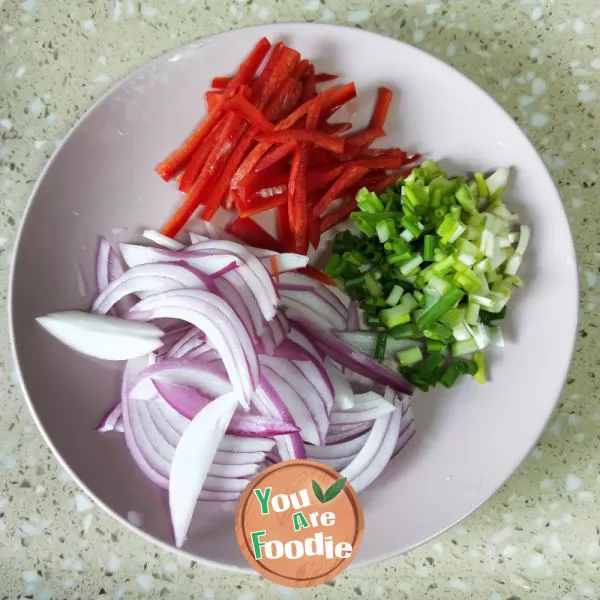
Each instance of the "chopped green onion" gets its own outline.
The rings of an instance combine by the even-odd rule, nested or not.
[[[414,346],[414,347],[399,351],[396,355],[399,363],[404,366],[409,366],[419,362],[423,359],[423,355],[419,346]]]
[[[471,337],[471,339],[460,341],[455,342],[452,346],[452,355],[456,357],[472,354],[478,350],[477,343]]]
[[[380,311],[379,317],[384,325],[390,329],[403,324],[410,322],[410,309],[401,303],[399,305]]]
[[[423,257],[425,261],[434,261],[434,256],[436,245],[436,240],[435,236],[431,235],[425,235],[424,240],[424,244]]]
[[[369,272],[364,275],[364,283],[367,290],[370,295],[374,297],[382,297],[383,293],[381,286],[378,281],[377,282],[370,272]]]
[[[372,328],[376,328],[382,326],[382,323],[379,317],[375,316],[368,316],[366,320],[367,325]]]
[[[380,361],[385,358],[386,349],[388,338],[388,333],[384,331],[380,331],[377,336],[375,349],[374,356],[375,359]]]
[[[394,285],[394,286],[386,299],[386,305],[393,306],[397,305],[401,298],[404,291],[402,287],[398,285]]]
[[[419,337],[421,333],[419,328],[413,323],[407,323],[391,328],[390,335],[395,339],[399,339],[414,338]]]
[[[478,352],[473,354],[473,360],[477,366],[477,370],[474,375],[475,380],[479,383],[483,384],[487,382],[485,371],[485,358],[482,352]]]
[[[400,267],[400,272],[401,270],[402,275],[406,276],[411,274],[412,272],[416,270],[423,261],[423,257],[421,255],[417,255],[407,262]]]
[[[478,194],[480,198],[487,198],[489,194],[489,190],[485,180],[483,173],[479,172],[474,172],[474,178],[477,188]]]
[[[452,288],[445,294],[417,320],[417,324],[422,330],[430,323],[439,319],[464,297],[464,292],[458,288]]]
[[[433,353],[440,353],[446,348],[446,344],[439,340],[428,339],[426,342],[426,348],[428,352]]]
[[[476,325],[479,321],[480,305],[473,302],[469,302],[467,306],[466,315],[466,322],[470,325]]]
[[[385,243],[391,237],[395,234],[395,228],[394,221],[388,219],[379,221],[376,225],[376,231],[380,242]]]
[[[359,191],[356,197],[357,204],[361,211],[371,213],[382,212],[384,207],[376,193],[368,191],[367,188],[362,187]]]

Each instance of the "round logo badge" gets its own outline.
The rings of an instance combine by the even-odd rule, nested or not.
[[[346,480],[332,468],[311,460],[293,460],[276,464],[263,471],[248,484],[239,501],[236,518],[236,536],[243,554],[250,565],[264,577],[278,584],[290,587],[311,587],[331,580],[349,566],[359,548],[364,530],[364,517],[357,495]]]

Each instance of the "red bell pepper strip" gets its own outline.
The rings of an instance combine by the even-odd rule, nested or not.
[[[186,166],[179,184],[179,189],[184,192],[189,192],[206,161],[222,131],[225,124],[225,119],[222,119],[210,133],[206,139],[205,143],[201,144],[195,152]]]
[[[401,150],[397,148],[377,149],[379,148],[362,148],[358,154],[357,153],[357,158],[395,158],[406,157],[406,153]]]
[[[255,81],[253,87],[256,91],[257,96],[261,92],[265,82],[271,75],[276,64],[278,63],[283,46],[283,42],[278,42],[272,49],[271,53],[262,71]]]
[[[227,77],[221,76],[223,77],[214,77],[211,82],[211,87],[215,89],[216,90],[221,90],[225,89],[230,82],[232,78],[231,77]]]
[[[228,111],[233,111],[258,130],[264,132],[269,132],[273,130],[273,126],[258,109],[242,95],[237,95],[227,101],[223,106],[223,110]]]
[[[310,212],[309,211],[308,220],[308,236],[310,244],[314,249],[317,249],[320,242],[320,227],[321,219]]]
[[[292,237],[292,245],[295,252],[305,254],[308,248],[307,225],[307,206],[305,173],[306,171],[306,153],[303,148],[298,148],[292,160],[287,193],[288,193],[288,215]]]
[[[253,86],[252,95],[256,97],[258,107],[266,107],[263,115],[256,109],[261,118],[255,114],[255,119],[262,119],[267,123],[272,120],[280,109],[281,101],[273,98],[294,69],[299,59],[299,53],[282,45],[279,51],[276,50],[267,65],[269,72],[265,77],[261,74]],[[202,215],[203,220],[210,221],[226,197],[232,178],[252,146],[256,135],[255,129],[246,132],[246,128],[242,128],[238,143],[234,141],[230,151],[230,157],[219,179],[214,186],[206,200]],[[255,107],[246,107],[247,114],[251,114]]]
[[[247,245],[270,250],[277,252],[283,252],[282,244],[272,236],[252,219],[248,218],[238,218],[226,227],[226,231],[234,235]]]
[[[351,213],[355,211],[357,207],[356,201],[353,199],[347,199],[340,207],[326,215],[321,220],[321,225],[320,230],[322,234],[341,222],[347,219]]]
[[[248,204],[237,202],[236,206],[239,216],[243,218],[250,217],[260,213],[283,205],[287,205],[287,187],[286,191],[257,199]]]
[[[316,83],[322,83],[334,80],[338,78],[339,76],[334,74],[324,73],[317,73],[315,77]]]
[[[163,226],[161,233],[169,237],[174,237],[191,217],[203,200],[207,197],[225,166],[231,153],[243,131],[243,123],[237,115],[230,113],[225,118],[226,122],[221,133],[218,137],[201,171],[183,202],[169,221]]]
[[[256,83],[257,99],[256,103],[259,110],[265,109],[269,102],[280,90],[285,81],[290,77],[300,59],[299,53],[292,49],[282,45],[281,48],[274,56],[272,64],[268,64],[269,69],[262,73]]]
[[[381,158],[372,158],[356,159],[347,164],[365,167],[369,169],[398,169],[409,163],[408,157],[404,154],[404,156]]]
[[[304,85],[301,100],[302,104],[303,103],[315,97],[316,95],[316,83],[315,70],[313,65],[310,65],[306,73],[303,84]]]
[[[378,90],[378,94],[374,109],[369,124],[369,128],[383,128],[385,123],[393,95],[392,91],[384,87],[380,87]]]
[[[382,128],[378,127],[373,128],[369,127],[369,128],[349,134],[344,137],[347,146],[353,148],[361,148],[369,145],[377,139],[385,136],[385,132]]]
[[[296,270],[296,272],[301,273],[318,281],[326,285],[337,287],[336,282],[320,270],[310,265],[304,267]]]
[[[343,133],[349,130],[353,127],[353,124],[349,122],[339,122],[337,123],[325,123],[321,126],[320,130],[325,133],[332,134]]]
[[[222,91],[207,91],[205,94],[205,98],[207,110],[209,112],[214,109],[222,95]]]
[[[293,79],[299,80],[303,78],[306,74],[311,65],[309,61],[303,58],[297,65],[294,71],[291,76]]]
[[[271,46],[267,38],[262,38],[257,44],[240,66],[239,70],[227,85],[220,100],[213,109],[178,149],[174,150],[167,158],[157,165],[156,170],[161,177],[168,181],[185,165],[198,147],[206,138],[221,116],[222,112],[222,104],[235,93],[242,84],[246,84],[251,81]]]
[[[266,170],[293,153],[297,149],[298,145],[297,141],[291,140],[291,141],[273,148],[267,152],[255,167],[254,172],[257,174]]]
[[[287,192],[286,194],[286,201],[284,204],[277,206],[277,223],[279,240],[280,240],[286,249],[290,246],[291,236],[291,232],[288,213],[287,198]]]
[[[288,129],[284,131],[277,131],[270,133],[257,136],[259,141],[271,144],[286,143],[290,141],[303,142],[309,142],[335,153],[339,154],[343,152],[344,148],[344,141],[342,138],[312,130],[304,129]]]
[[[303,104],[277,123],[274,130],[279,131],[288,129],[307,113],[313,103],[319,103],[321,107],[329,107],[337,103],[347,101],[356,96],[356,89],[354,83],[350,83],[338,88],[331,88],[319,94],[314,98]],[[262,157],[270,148],[271,144],[266,142],[261,142],[255,147],[244,161],[232,179],[231,185],[232,189],[238,188],[246,177],[250,176],[255,166]]]
[[[309,146],[304,140],[293,157],[288,188],[288,212],[291,230],[294,243],[294,248],[297,253],[306,254],[308,250],[309,238],[307,186],[306,176]],[[314,103],[310,108],[307,116],[306,125],[308,133],[314,133],[319,121],[319,117],[321,108],[319,103]]]
[[[251,146],[253,142],[251,133],[247,132],[245,136],[239,141],[231,153],[219,177],[207,198],[201,214],[202,219],[206,221],[211,221],[227,194],[231,178]]]
[[[339,177],[327,191],[320,200],[313,208],[313,213],[317,216],[321,216],[331,204],[335,200],[343,195],[350,186],[358,181],[368,172],[368,168],[351,166],[346,168],[344,172]]]

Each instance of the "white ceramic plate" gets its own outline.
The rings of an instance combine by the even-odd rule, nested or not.
[[[93,263],[98,234],[121,240],[136,240],[143,226],[160,227],[178,202],[179,194],[154,173],[153,166],[182,141],[200,117],[204,94],[212,76],[231,73],[260,36],[283,40],[315,62],[319,71],[334,72],[359,85],[358,121],[365,123],[378,85],[385,85],[397,90],[385,141],[436,159],[455,174],[512,165],[515,173],[508,191],[512,206],[533,229],[532,246],[522,273],[527,288],[515,294],[505,326],[507,347],[491,352],[491,383],[481,386],[467,378],[451,391],[443,389],[414,396],[417,436],[361,498],[366,518],[366,533],[354,567],[385,559],[421,544],[465,517],[495,492],[523,460],[542,431],[553,410],[566,375],[575,336],[577,308],[577,274],[572,242],[561,200],[539,156],[516,124],[493,100],[458,72],[411,46],[358,29],[312,24],[285,24],[237,30],[199,41],[155,60],[128,78],[97,103],[70,133],[45,170],[30,201],[17,246],[10,294],[12,337],[26,397],[45,439],[78,482],[110,513],[126,525],[129,511],[138,511],[144,517],[138,531],[154,541],[173,548],[165,493],[145,480],[129,456],[120,434],[99,434],[93,431],[101,415],[117,398],[120,367],[74,354],[40,329],[33,318],[48,312],[71,308],[87,309],[94,293]],[[226,568],[247,568],[235,542],[233,524],[235,505],[200,504],[185,551],[192,557]]]

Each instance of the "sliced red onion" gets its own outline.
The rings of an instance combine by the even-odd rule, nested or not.
[[[354,405],[354,394],[348,381],[334,363],[330,359],[326,359],[324,365],[334,390],[334,402],[340,410],[346,410],[351,409]]]
[[[340,473],[347,478],[356,492],[360,492],[370,485],[383,471],[391,459],[398,438],[402,416],[401,411],[397,410],[387,415],[377,419],[364,446],[348,466]],[[386,428],[382,437],[379,432],[380,428]],[[377,450],[372,454],[372,446]]]
[[[195,252],[191,252],[187,249],[183,251],[173,251],[169,249],[138,245],[121,243],[119,247],[126,264],[130,268],[145,264],[169,262],[183,262],[205,274],[211,276],[224,270],[225,269],[230,269],[231,262],[235,262],[238,266],[242,264],[238,259],[228,254],[218,254],[208,255],[205,253]]]
[[[231,256],[236,257],[254,274],[254,278],[247,278],[248,283],[261,305],[265,319],[270,320],[275,314],[268,308],[276,306],[279,300],[279,295],[275,287],[269,271],[265,267],[254,255],[242,245],[237,243],[225,240],[213,240],[206,242],[201,242],[190,247],[190,251],[211,255],[217,253],[226,253]],[[240,267],[239,272],[244,272]]]
[[[218,279],[230,272],[237,269],[238,267],[237,262],[233,261],[227,265],[214,273],[212,274],[213,279]]]
[[[234,465],[257,464],[261,463],[265,460],[266,454],[265,452],[233,452],[218,450],[215,456],[214,463],[221,465]]]
[[[124,372],[121,390],[121,401],[123,409],[123,421],[125,442],[132,457],[140,469],[146,476],[151,481],[164,489],[168,489],[168,478],[160,469],[159,461],[153,460],[154,448],[147,435],[137,411],[137,400],[129,391],[146,361],[128,361]]]
[[[100,314],[106,314],[110,308],[123,298],[131,294],[137,294],[143,291],[145,295],[177,289],[198,288],[214,292],[216,289],[211,279],[200,272],[182,263],[156,263],[140,265],[130,269],[120,277],[110,283],[96,299],[92,307],[92,312]]]
[[[158,349],[162,344],[163,331],[158,327],[149,323],[138,323],[128,320],[106,315],[100,315],[77,311],[63,311],[36,318],[36,320],[45,330],[72,349],[92,357],[110,361],[127,360],[144,356]]]
[[[236,393],[230,393],[216,399],[205,407],[191,422],[183,434],[174,454],[169,481],[169,504],[176,545],[180,548],[184,543],[197,501],[209,475],[209,471],[228,425],[238,405],[238,399]],[[242,491],[222,489],[218,491]],[[223,482],[232,481],[223,478]],[[189,465],[195,465],[192,470]]]
[[[254,402],[263,414],[274,416],[273,412],[275,408],[269,409],[265,401],[270,401],[272,407],[279,407],[285,397],[285,405],[294,422],[299,428],[303,440],[315,444],[320,444],[321,440],[317,425],[303,398],[284,376],[284,374],[261,362],[261,385],[257,392]],[[260,394],[261,389],[266,395],[261,398]],[[283,409],[277,408],[278,412]]]
[[[412,386],[398,374],[382,366],[374,360],[342,342],[334,336],[314,325],[306,319],[298,320],[293,320],[297,327],[321,346],[322,350],[333,360],[348,368],[374,380],[382,385],[388,386],[401,393],[412,394]]]
[[[270,256],[276,256],[278,260],[278,272],[281,273],[305,267],[308,263],[308,257],[304,255],[288,253],[277,253],[273,251],[249,246],[245,246],[247,250],[259,258],[267,270],[271,273]],[[223,229],[217,227],[211,223],[201,220],[193,225],[199,230],[199,233],[189,232],[189,234],[192,245],[206,241],[213,240],[225,240],[239,243],[240,241]]]
[[[149,229],[143,231],[142,236],[151,241],[159,246],[172,250],[177,251],[184,249],[186,246],[180,242],[170,237],[166,236],[155,230]]]
[[[192,419],[211,402],[212,398],[201,393],[193,387],[152,379],[153,383],[161,397],[165,400],[176,410],[188,419]],[[249,414],[234,414],[227,431],[233,435],[257,437],[269,437],[287,434],[295,433],[299,430],[295,425],[280,420]]]
[[[352,456],[336,458],[319,459],[319,461],[336,470],[340,472],[350,464],[356,455],[352,455]]]
[[[374,421],[365,421],[361,423],[343,424],[334,424],[329,427],[326,442],[326,444],[336,444],[350,440],[361,435],[372,428]]]
[[[190,351],[206,343],[206,339],[203,333],[195,327],[190,327],[184,334],[179,337],[177,341],[172,344],[167,353],[167,358],[180,358],[186,355]]]
[[[323,362],[326,356],[324,352],[316,345],[302,332],[296,328],[290,325],[290,329],[288,335],[288,339],[303,348],[315,358]]]
[[[232,387],[222,366],[218,364],[172,359],[148,367],[140,371],[132,382],[130,393],[139,397],[150,398],[156,396],[156,390],[152,380],[154,379],[194,387],[204,394],[211,397],[217,397],[232,391]]]
[[[258,381],[258,358],[251,340],[242,323],[228,304],[216,295],[200,290],[175,290],[147,297],[136,304],[130,312],[130,316],[136,319],[153,320],[159,318],[175,318],[188,322],[202,330],[211,344],[219,354],[227,371],[234,390],[238,393],[242,405],[248,407],[251,398]]]
[[[109,242],[104,237],[100,237],[96,258],[96,276],[98,292],[99,294],[107,287],[109,283],[123,274],[124,268],[122,263],[117,253]]]
[[[325,329],[344,329],[346,322],[346,317],[338,312],[332,305],[321,296],[315,292],[299,292],[282,290],[281,306],[285,309],[291,308],[299,312],[303,313],[306,318],[313,319],[315,315],[318,315],[319,323],[326,324]]]
[[[122,406],[120,400],[108,410],[101,420],[96,429],[96,431],[103,432],[118,430],[117,427],[120,421],[122,425]]]
[[[362,423],[365,421],[373,420],[386,415],[398,409],[391,403],[385,401],[378,406],[364,409],[341,411],[335,411],[332,413],[330,422],[332,425],[341,424]],[[357,405],[353,408],[356,409]]]
[[[280,285],[295,284],[300,286],[311,287],[317,294],[321,296],[336,310],[345,317],[347,316],[348,308],[351,301],[350,297],[343,291],[337,287],[324,284],[304,274],[295,272],[287,272],[280,275]]]
[[[360,322],[359,317],[358,303],[352,299],[348,307],[346,326],[346,331],[354,331],[359,329]]]
[[[268,452],[275,444],[275,440],[268,438],[252,438],[229,435],[225,435],[219,447],[219,450],[231,452]]]
[[[370,432],[366,431],[360,435],[348,440],[338,443],[328,444],[325,446],[318,446],[306,445],[307,457],[318,460],[337,458],[344,458],[357,454],[364,445]]]
[[[276,259],[277,273],[281,274],[298,269],[303,268],[307,265],[309,260],[307,256],[291,253],[278,253],[267,250],[259,249],[252,249],[253,254],[258,258],[271,275],[275,275],[272,272],[272,263],[271,259],[274,255]]]
[[[240,496],[240,492],[219,492],[207,490],[202,490],[198,499],[202,501],[215,502],[225,502],[234,501],[238,500]]]
[[[305,404],[310,412],[319,434],[319,443],[324,443],[329,420],[329,416],[327,406],[327,399],[322,397],[314,385],[298,367],[293,361],[264,355],[260,355],[260,361],[261,365],[269,368],[279,374],[300,397]],[[296,421],[296,425],[302,426]]]
[[[209,475],[225,478],[251,478],[260,470],[260,466],[257,464],[242,464],[224,465],[213,462],[210,467],[209,471]]]
[[[334,390],[333,385],[325,368],[322,361],[316,358],[301,346],[296,344],[290,340],[286,340],[286,345],[294,347],[296,354],[300,357],[291,359],[294,363],[312,384],[320,395],[324,403],[328,415],[330,414],[333,403]]]

